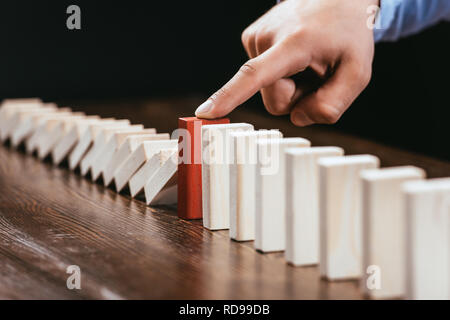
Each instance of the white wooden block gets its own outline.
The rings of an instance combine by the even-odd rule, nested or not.
[[[128,125],[130,126],[120,127],[114,126],[108,127],[101,129],[99,133],[94,140],[92,147],[86,154],[81,161],[80,165],[80,169],[81,175],[85,175],[89,172],[97,158],[101,153],[106,145],[108,145],[109,141],[115,133],[126,132],[130,132],[135,133],[143,130],[143,125]]]
[[[4,99],[0,105],[0,115],[2,111],[5,108],[12,106],[14,107],[15,106],[23,104],[29,104],[42,103],[42,100],[39,98],[14,98],[10,99]]]
[[[32,153],[36,148],[38,140],[36,136],[43,133],[38,131],[45,130],[45,125],[49,120],[58,118],[71,116],[73,114],[71,108],[61,108],[56,110],[58,112],[38,113],[32,113],[30,118],[27,117],[28,120],[24,124],[20,126],[18,135],[19,135],[18,139],[22,141],[24,140],[27,153]]]
[[[399,298],[405,296],[405,256],[406,218],[404,213],[402,193],[402,184],[407,181],[425,178],[425,172],[419,168],[410,166],[365,170],[361,172],[362,183],[363,211],[362,221],[363,229],[363,272],[364,276],[361,285],[363,292],[371,298]],[[379,281],[380,287],[374,285],[372,272],[367,273],[375,267],[382,272]]]
[[[53,164],[57,165],[61,163],[70,153],[88,128],[90,124],[96,124],[101,123],[103,119],[92,117],[86,119],[74,120],[72,128],[66,128],[65,132],[59,140],[51,152]],[[112,118],[107,120],[113,120]]]
[[[172,148],[178,146],[178,140],[172,139],[174,140],[164,140],[146,141],[142,142],[140,146],[134,151],[116,171],[114,178],[115,183],[117,192],[120,192],[127,184],[131,178],[139,169],[144,163],[152,158],[154,154],[158,153],[161,149],[166,148]]]
[[[423,299],[450,300],[450,177],[423,181],[405,183],[403,187],[405,204],[406,224],[407,229],[406,236],[406,298],[411,299]]]
[[[61,112],[49,114],[36,118],[38,123],[37,123],[35,128],[32,134],[27,138],[25,142],[26,152],[30,154],[37,150],[42,140],[47,134],[47,132],[53,129],[58,122],[55,120],[66,119],[70,118],[74,116],[81,116],[83,113]]]
[[[87,152],[83,158],[80,163],[80,172],[83,177],[88,173],[92,166],[95,160],[102,150],[103,147],[107,144],[114,133],[119,132],[127,132],[129,131],[134,132],[137,130],[142,130],[144,125],[133,125],[123,126],[113,125],[102,128],[96,136],[93,142],[92,146]]]
[[[94,141],[102,129],[110,127],[126,127],[130,126],[130,121],[126,119],[120,120],[106,120],[99,123],[90,124],[88,128],[81,137],[76,145],[69,155],[69,168],[74,171],[79,165],[83,158],[93,145]]]
[[[139,170],[133,175],[129,181],[129,187],[131,196],[134,197],[144,190],[144,188],[150,179],[159,169],[162,165],[161,161],[161,157],[168,154],[172,155],[172,150],[175,148],[164,148],[155,154],[141,166]],[[163,153],[160,152],[164,151]]]
[[[206,125],[202,126],[202,200],[203,222],[204,227],[211,230],[229,229],[230,223],[230,210],[229,206],[230,200],[230,183],[229,185],[230,174],[229,169],[232,157],[232,153],[229,134],[238,131],[249,131],[253,130],[253,126],[246,123],[234,123],[232,124],[224,124]]]
[[[294,147],[305,148],[310,148],[310,141],[302,138],[282,138],[278,139],[260,139],[257,143],[257,149],[258,161],[256,179],[256,197],[255,236],[254,248],[262,252],[269,252],[284,251],[286,243],[286,228],[285,180],[285,149]]]
[[[257,139],[282,138],[282,133],[277,130],[260,130],[255,131],[232,132],[230,135],[231,139],[231,148],[233,151],[233,157],[230,167],[230,237],[237,241],[249,241],[255,239],[255,221],[256,187],[257,149]]]
[[[315,265],[319,263],[320,248],[319,223],[319,171],[318,162],[320,158],[335,156],[343,156],[344,150],[338,147],[313,147],[311,148],[295,148],[286,150],[286,187],[285,191],[286,201],[286,244],[285,257],[288,263],[297,266],[302,266]]]
[[[7,133],[10,129],[11,124],[10,120],[12,116],[19,111],[27,110],[31,110],[39,108],[42,106],[42,102],[37,100],[17,100],[15,101],[11,100],[7,100],[2,103],[0,110],[0,139],[5,142]]]
[[[70,112],[70,109],[65,109],[63,108],[59,109],[52,105],[43,105],[43,107],[35,109],[28,111],[21,111],[16,114],[16,121],[13,128],[10,133],[10,139],[12,146],[16,147],[23,142],[24,139],[31,135],[36,126],[34,125],[37,121],[33,119],[38,119],[48,114],[53,114],[61,112]]]
[[[371,169],[379,167],[379,159],[371,155],[354,155],[356,156],[332,157],[324,158],[319,160],[320,191],[319,201],[320,219],[320,269],[321,275],[329,280],[360,279],[362,275],[362,193],[360,174],[363,169]]]
[[[63,118],[49,120],[46,124],[46,129],[40,137],[37,143],[37,151],[39,159],[43,159],[47,157],[55,146],[60,138],[72,127],[75,120],[88,119],[83,113],[75,113],[67,117],[61,117]]]
[[[167,133],[162,133],[158,134],[153,134],[133,135],[126,138],[124,142],[113,156],[107,165],[103,172],[103,181],[105,186],[107,186],[111,183],[114,178],[116,171],[126,160],[138,147],[141,143],[145,141],[164,140],[169,140],[171,136]]]
[[[166,204],[171,204],[176,203],[176,185],[176,174],[178,166],[178,147],[167,149],[161,150],[157,155],[157,162],[155,165],[154,173],[147,179],[144,189],[146,201],[147,205]],[[171,192],[172,196],[168,198],[167,195],[157,197],[165,191]]]
[[[14,108],[9,108],[4,111],[2,117],[2,122],[0,128],[0,138],[2,142],[5,142],[9,136],[9,132],[13,129],[13,119],[18,112],[25,111],[30,111],[39,109],[42,105],[35,105],[29,104],[31,105],[24,105],[18,106]]]
[[[95,159],[93,160],[91,168],[91,177],[93,181],[98,179],[113,156],[118,150],[124,142],[128,136],[136,135],[141,134],[155,134],[156,132],[155,128],[143,129],[142,128],[138,130],[128,131],[120,131],[113,134],[113,135],[103,147]]]
[[[2,140],[5,141],[8,139],[12,139],[13,134],[22,123],[25,119],[29,117],[28,115],[38,114],[42,114],[50,112],[54,113],[57,110],[56,105],[51,104],[47,106],[43,104],[41,105],[37,105],[33,108],[19,109],[12,110],[15,111],[10,115],[3,131],[3,135]]]
[[[0,106],[0,132],[4,126],[5,122],[9,116],[10,116],[14,109],[23,107],[25,105],[32,105],[31,109],[35,107],[33,106],[37,104],[42,104],[42,101],[38,99],[5,99],[7,100],[3,100]]]

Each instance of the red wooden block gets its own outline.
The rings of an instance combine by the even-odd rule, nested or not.
[[[226,118],[212,120],[200,119],[193,117],[186,117],[184,118],[179,118],[178,125],[179,129],[185,129],[184,133],[180,131],[179,147],[178,184],[178,217],[185,219],[202,219],[202,180],[201,159],[202,155],[201,146],[201,129],[202,125],[217,124],[225,124],[231,122]]]

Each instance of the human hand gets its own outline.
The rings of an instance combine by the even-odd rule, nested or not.
[[[317,123],[335,123],[370,82],[374,48],[373,31],[367,26],[368,18],[367,9],[372,5],[379,5],[379,0],[288,0],[278,4],[246,29],[242,35],[242,42],[250,58],[240,69],[234,77],[197,109],[196,116],[202,118],[216,118],[224,116],[253,96],[256,92],[260,91],[267,111],[274,115],[284,115],[290,113],[292,122],[299,127]],[[317,78],[315,82],[306,81],[312,74]]]

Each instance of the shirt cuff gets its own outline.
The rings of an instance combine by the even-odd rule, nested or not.
[[[383,40],[387,40],[388,33],[395,21],[399,11],[401,5],[403,0],[380,0],[380,10],[375,22],[374,31],[374,38],[375,42]],[[397,37],[397,35],[392,35],[388,37],[389,38],[393,36],[391,40],[395,40]]]

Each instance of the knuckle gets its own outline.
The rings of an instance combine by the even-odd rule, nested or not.
[[[241,39],[242,43],[244,46],[248,44],[254,36],[254,35],[251,28],[249,27],[243,31],[241,35]]]
[[[272,114],[270,115],[279,116],[284,115],[289,113],[289,110],[287,110],[287,106],[280,102],[276,101],[273,101],[269,102],[264,102],[265,107],[268,113]]]
[[[305,38],[308,34],[308,30],[304,26],[300,25],[296,27],[295,27],[289,35],[288,34],[287,40],[296,42],[301,38]]]
[[[360,78],[363,88],[367,87],[370,82],[372,75],[372,68],[369,64],[369,66],[365,67],[362,72],[360,76]]]
[[[249,60],[244,65],[243,64],[239,70],[239,73],[251,77],[256,77],[257,73],[257,69],[256,64],[254,61],[255,60]]]
[[[366,61],[361,61],[355,60],[355,62],[353,68],[353,77],[360,85],[361,90],[363,90],[370,82],[372,74],[372,64]]]
[[[268,32],[262,31],[260,31],[255,34],[255,43],[259,54],[260,54],[267,50],[271,46],[272,42],[272,36]]]

